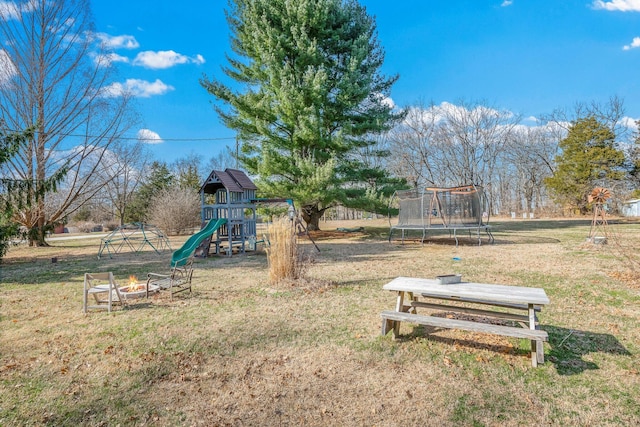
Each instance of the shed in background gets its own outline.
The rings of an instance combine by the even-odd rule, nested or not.
[[[626,217],[640,217],[640,199],[634,199],[623,202],[622,207],[622,215]]]

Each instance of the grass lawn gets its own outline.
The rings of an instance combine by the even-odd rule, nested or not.
[[[312,258],[304,283],[269,285],[265,252],[197,260],[193,294],[178,294],[172,301],[163,293],[107,314],[105,310],[82,314],[82,281],[84,272],[111,271],[123,285],[131,274],[144,278],[147,272],[167,272],[171,253],[123,253],[97,260],[99,238],[55,241],[47,248],[12,248],[0,268],[0,426],[152,425],[223,426],[392,426],[599,425],[640,425],[640,223],[619,222],[609,226],[609,245],[585,245],[590,220],[498,220],[492,221],[495,244],[478,246],[474,240],[463,239],[457,248],[447,235],[434,235],[426,244],[387,242],[388,228],[382,220],[320,224],[325,229],[364,226],[364,232],[317,234],[318,255],[305,238],[300,239]],[[528,341],[453,330],[428,331],[416,325],[402,324],[400,340],[380,336],[380,312],[394,307],[395,297],[381,287],[397,276],[431,277],[453,272],[463,274],[463,280],[544,288],[552,303],[540,313],[540,327],[549,333],[544,366],[531,368]],[[175,250],[188,236],[171,238]]]

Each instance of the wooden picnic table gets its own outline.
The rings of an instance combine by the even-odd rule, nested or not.
[[[531,354],[532,366],[536,367],[540,363],[544,363],[543,341],[549,340],[546,331],[540,330],[537,323],[537,313],[550,302],[543,288],[537,288],[468,282],[449,284],[442,284],[434,279],[399,277],[383,286],[383,290],[394,291],[397,295],[395,310],[382,312],[382,334],[386,335],[392,329],[395,336],[399,335],[400,322],[409,322],[441,328],[447,328],[495,334],[531,340]],[[417,314],[418,308],[466,314],[469,320]],[[486,322],[487,318],[506,320],[517,323],[521,327]]]

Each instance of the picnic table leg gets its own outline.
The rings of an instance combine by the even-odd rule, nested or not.
[[[531,340],[531,358],[533,367],[537,367],[538,363],[544,363],[544,355],[543,342],[540,340]],[[529,324],[529,329],[534,330],[536,329],[536,322],[535,309],[533,304],[528,304]]]
[[[397,296],[396,307],[396,311],[399,312],[403,312],[404,310],[404,291],[399,291]],[[399,336],[400,322],[398,321],[394,321],[393,324],[393,332],[394,338],[398,336]]]
[[[383,318],[382,321],[381,333],[383,336],[387,336],[386,335],[393,327],[394,322],[392,320]]]
[[[417,309],[416,307],[412,305],[413,306],[406,306],[404,307],[407,308],[402,310],[413,314],[417,314]],[[408,292],[408,297],[410,301],[418,301],[418,297],[413,294],[415,293],[411,292]]]

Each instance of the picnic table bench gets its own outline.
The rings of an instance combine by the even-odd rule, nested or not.
[[[450,284],[443,284],[434,279],[399,277],[382,287],[386,290],[396,292],[397,297],[395,310],[383,311],[381,315],[382,319],[382,334],[386,335],[389,331],[393,331],[394,337],[399,335],[400,322],[408,322],[440,328],[457,329],[527,339],[531,340],[531,360],[534,367],[544,362],[543,342],[549,339],[546,331],[538,329],[537,314],[549,301],[544,289],[536,288],[465,282]],[[418,308],[466,314],[471,320],[466,320],[418,314]],[[485,322],[489,318],[516,322],[521,327]],[[485,306],[500,308],[502,310],[489,309]]]

